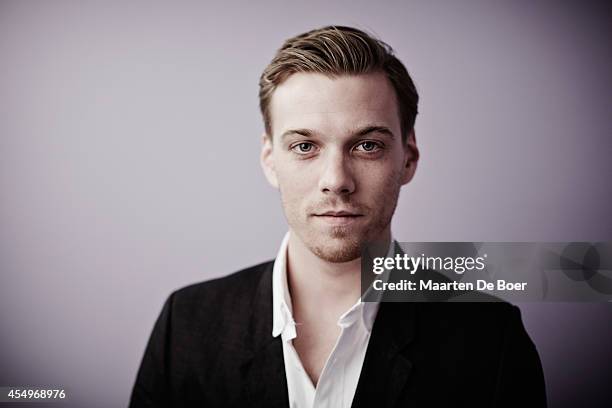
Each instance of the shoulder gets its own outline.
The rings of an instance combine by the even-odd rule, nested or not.
[[[425,339],[446,339],[446,343],[452,343],[451,338],[459,341],[455,344],[462,344],[466,342],[476,344],[486,343],[491,344],[499,344],[509,330],[513,330],[522,327],[520,311],[517,307],[502,301],[484,302],[418,302],[396,303],[382,303],[379,314],[385,318],[380,323],[384,325],[395,325],[399,324],[412,326],[418,335]]]
[[[271,272],[274,261],[268,261],[238,271],[229,275],[222,277],[189,285],[181,288],[173,292],[170,296],[169,301],[171,301],[174,309],[179,309],[187,312],[191,309],[194,312],[210,306],[217,308],[226,307],[237,307],[250,301],[254,295],[265,274],[269,273],[271,279]]]
[[[486,295],[481,298],[474,296],[479,301],[457,302],[423,303],[418,305],[418,310],[420,315],[431,321],[445,322],[449,326],[472,326],[479,329],[490,330],[496,327],[502,329],[506,326],[509,320],[520,319],[520,312],[519,308],[509,303],[495,299],[486,299]]]
[[[152,335],[156,339],[170,339],[176,350],[181,350],[181,355],[201,356],[204,350],[218,349],[223,344],[228,347],[243,348],[249,320],[253,313],[253,308],[257,306],[254,302],[258,293],[269,291],[271,304],[271,276],[273,261],[268,261],[239,271],[227,276],[186,286],[175,291],[167,298]]]
[[[532,348],[531,341],[523,326],[520,309],[512,304],[504,302],[454,302],[450,303],[423,303],[416,305],[416,331],[425,339],[432,340],[436,339],[435,343],[441,342],[436,346],[430,345],[426,347],[438,348],[437,352],[444,354],[452,354],[459,350],[464,350],[463,356],[472,356],[474,366],[496,364],[499,357],[504,354],[504,350],[510,343],[521,344],[521,348]]]

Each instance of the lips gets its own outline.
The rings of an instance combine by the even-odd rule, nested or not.
[[[324,222],[327,224],[338,226],[339,225],[347,225],[352,223],[360,219],[364,215],[355,212],[349,211],[341,210],[339,211],[328,211],[320,213],[314,214],[315,218]]]
[[[354,212],[346,211],[340,210],[342,211],[328,211],[323,213],[317,214],[315,215],[319,216],[323,216],[342,217],[351,217],[360,216],[362,215]]]

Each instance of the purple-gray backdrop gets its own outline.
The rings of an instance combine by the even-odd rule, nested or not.
[[[126,405],[145,343],[165,297],[179,286],[223,275],[274,256],[286,228],[277,193],[266,184],[258,166],[259,139],[262,129],[257,104],[258,76],[284,38],[327,23],[352,25],[374,32],[393,46],[412,74],[422,97],[416,131],[422,157],[414,182],[404,188],[393,225],[399,241],[595,241],[612,239],[612,148],[611,135],[612,11],[603,2],[517,1],[377,2],[373,1],[289,2],[100,2],[76,1],[1,1],[0,10],[0,385],[58,385],[70,390],[73,406],[106,407]],[[551,405],[592,404],[609,396],[612,373],[612,304],[522,304],[523,318],[543,360]]]

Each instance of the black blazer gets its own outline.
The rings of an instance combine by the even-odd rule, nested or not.
[[[522,324],[519,309],[509,304],[502,303],[381,303],[371,336],[352,407],[524,407],[541,407],[546,405],[544,379],[538,354]],[[189,286],[174,292],[167,300],[151,334],[132,393],[130,407],[289,407],[281,339],[272,337],[272,262],[267,262],[222,278]]]

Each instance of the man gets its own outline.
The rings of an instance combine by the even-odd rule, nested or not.
[[[392,248],[390,225],[401,187],[413,178],[419,157],[414,130],[418,96],[408,72],[387,45],[354,28],[334,26],[314,30],[287,40],[264,71],[260,81],[260,104],[266,130],[262,138],[261,164],[268,181],[279,190],[289,228],[275,260],[215,280],[186,287],[169,296],[151,335],[132,394],[131,407],[163,407],[260,406],[264,407],[475,406],[545,406],[543,377],[538,355],[521,322],[518,309],[505,303],[360,303],[360,248],[365,242],[384,242]]]

